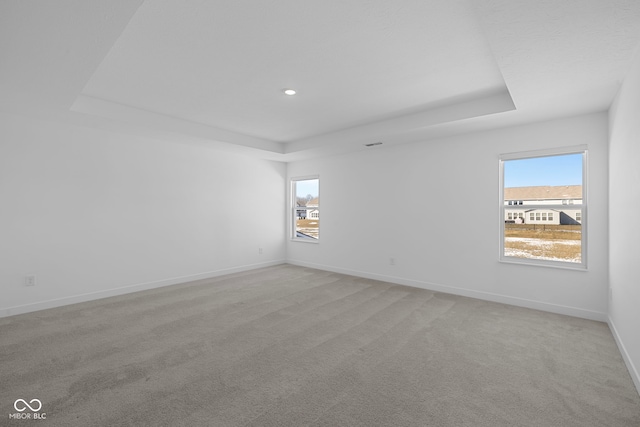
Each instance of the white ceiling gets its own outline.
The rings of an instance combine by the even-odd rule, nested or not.
[[[57,0],[4,0],[0,4],[0,109],[134,134],[205,143],[218,147],[242,150],[276,160],[287,161],[334,153],[364,149],[364,144],[379,141],[391,144],[608,109],[640,40],[640,0],[327,0],[320,2],[289,0],[217,1],[197,0]],[[282,94],[283,87],[299,90],[294,98]]]

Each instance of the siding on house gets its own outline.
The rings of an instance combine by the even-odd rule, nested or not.
[[[295,205],[301,209],[296,209],[296,214],[299,219],[319,219],[319,209],[317,209],[319,206],[319,198],[315,198],[308,201],[306,205],[299,202]],[[308,209],[310,208],[317,208],[315,209]]]
[[[313,210],[308,210],[308,218],[311,219],[319,219],[319,209],[311,209]],[[318,208],[319,206],[319,198],[314,198],[308,202],[306,206],[309,208]]]
[[[573,208],[576,205],[582,205],[582,185],[573,185],[569,186],[537,186],[504,188],[504,205],[509,207],[505,210],[505,221],[512,221],[517,222],[517,218],[522,218],[524,223],[535,224],[580,224],[582,220],[582,210]],[[556,206],[560,205],[567,207],[562,209],[552,208],[546,209],[538,207],[529,208],[533,205],[551,205]]]

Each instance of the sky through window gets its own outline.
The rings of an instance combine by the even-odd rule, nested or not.
[[[504,162],[504,188],[516,187],[539,186],[582,185],[582,153],[577,154],[559,155],[523,159],[509,160]]]

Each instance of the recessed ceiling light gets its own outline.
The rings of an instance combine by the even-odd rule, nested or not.
[[[297,93],[296,90],[287,88],[289,89],[283,89],[284,94],[291,96],[295,95]]]

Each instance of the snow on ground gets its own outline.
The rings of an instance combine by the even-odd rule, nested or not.
[[[555,261],[570,262],[574,262],[578,263],[582,261],[579,256],[572,259],[559,258],[546,256],[540,256],[532,255],[531,253],[517,249],[513,249],[505,248],[505,256],[530,259],[535,259]]]
[[[581,258],[580,255],[572,259],[560,258],[534,255],[530,252],[516,248],[510,248],[506,247],[508,242],[517,242],[524,243],[533,249],[550,250],[555,245],[580,246],[582,241],[578,240],[547,240],[532,238],[505,237],[505,244],[504,255],[512,257],[531,259],[537,259],[568,262],[581,262]]]
[[[532,238],[507,237],[505,238],[505,242],[523,242],[529,244],[533,246],[548,247],[552,246],[553,244],[574,245],[580,245],[582,240],[548,240]]]

